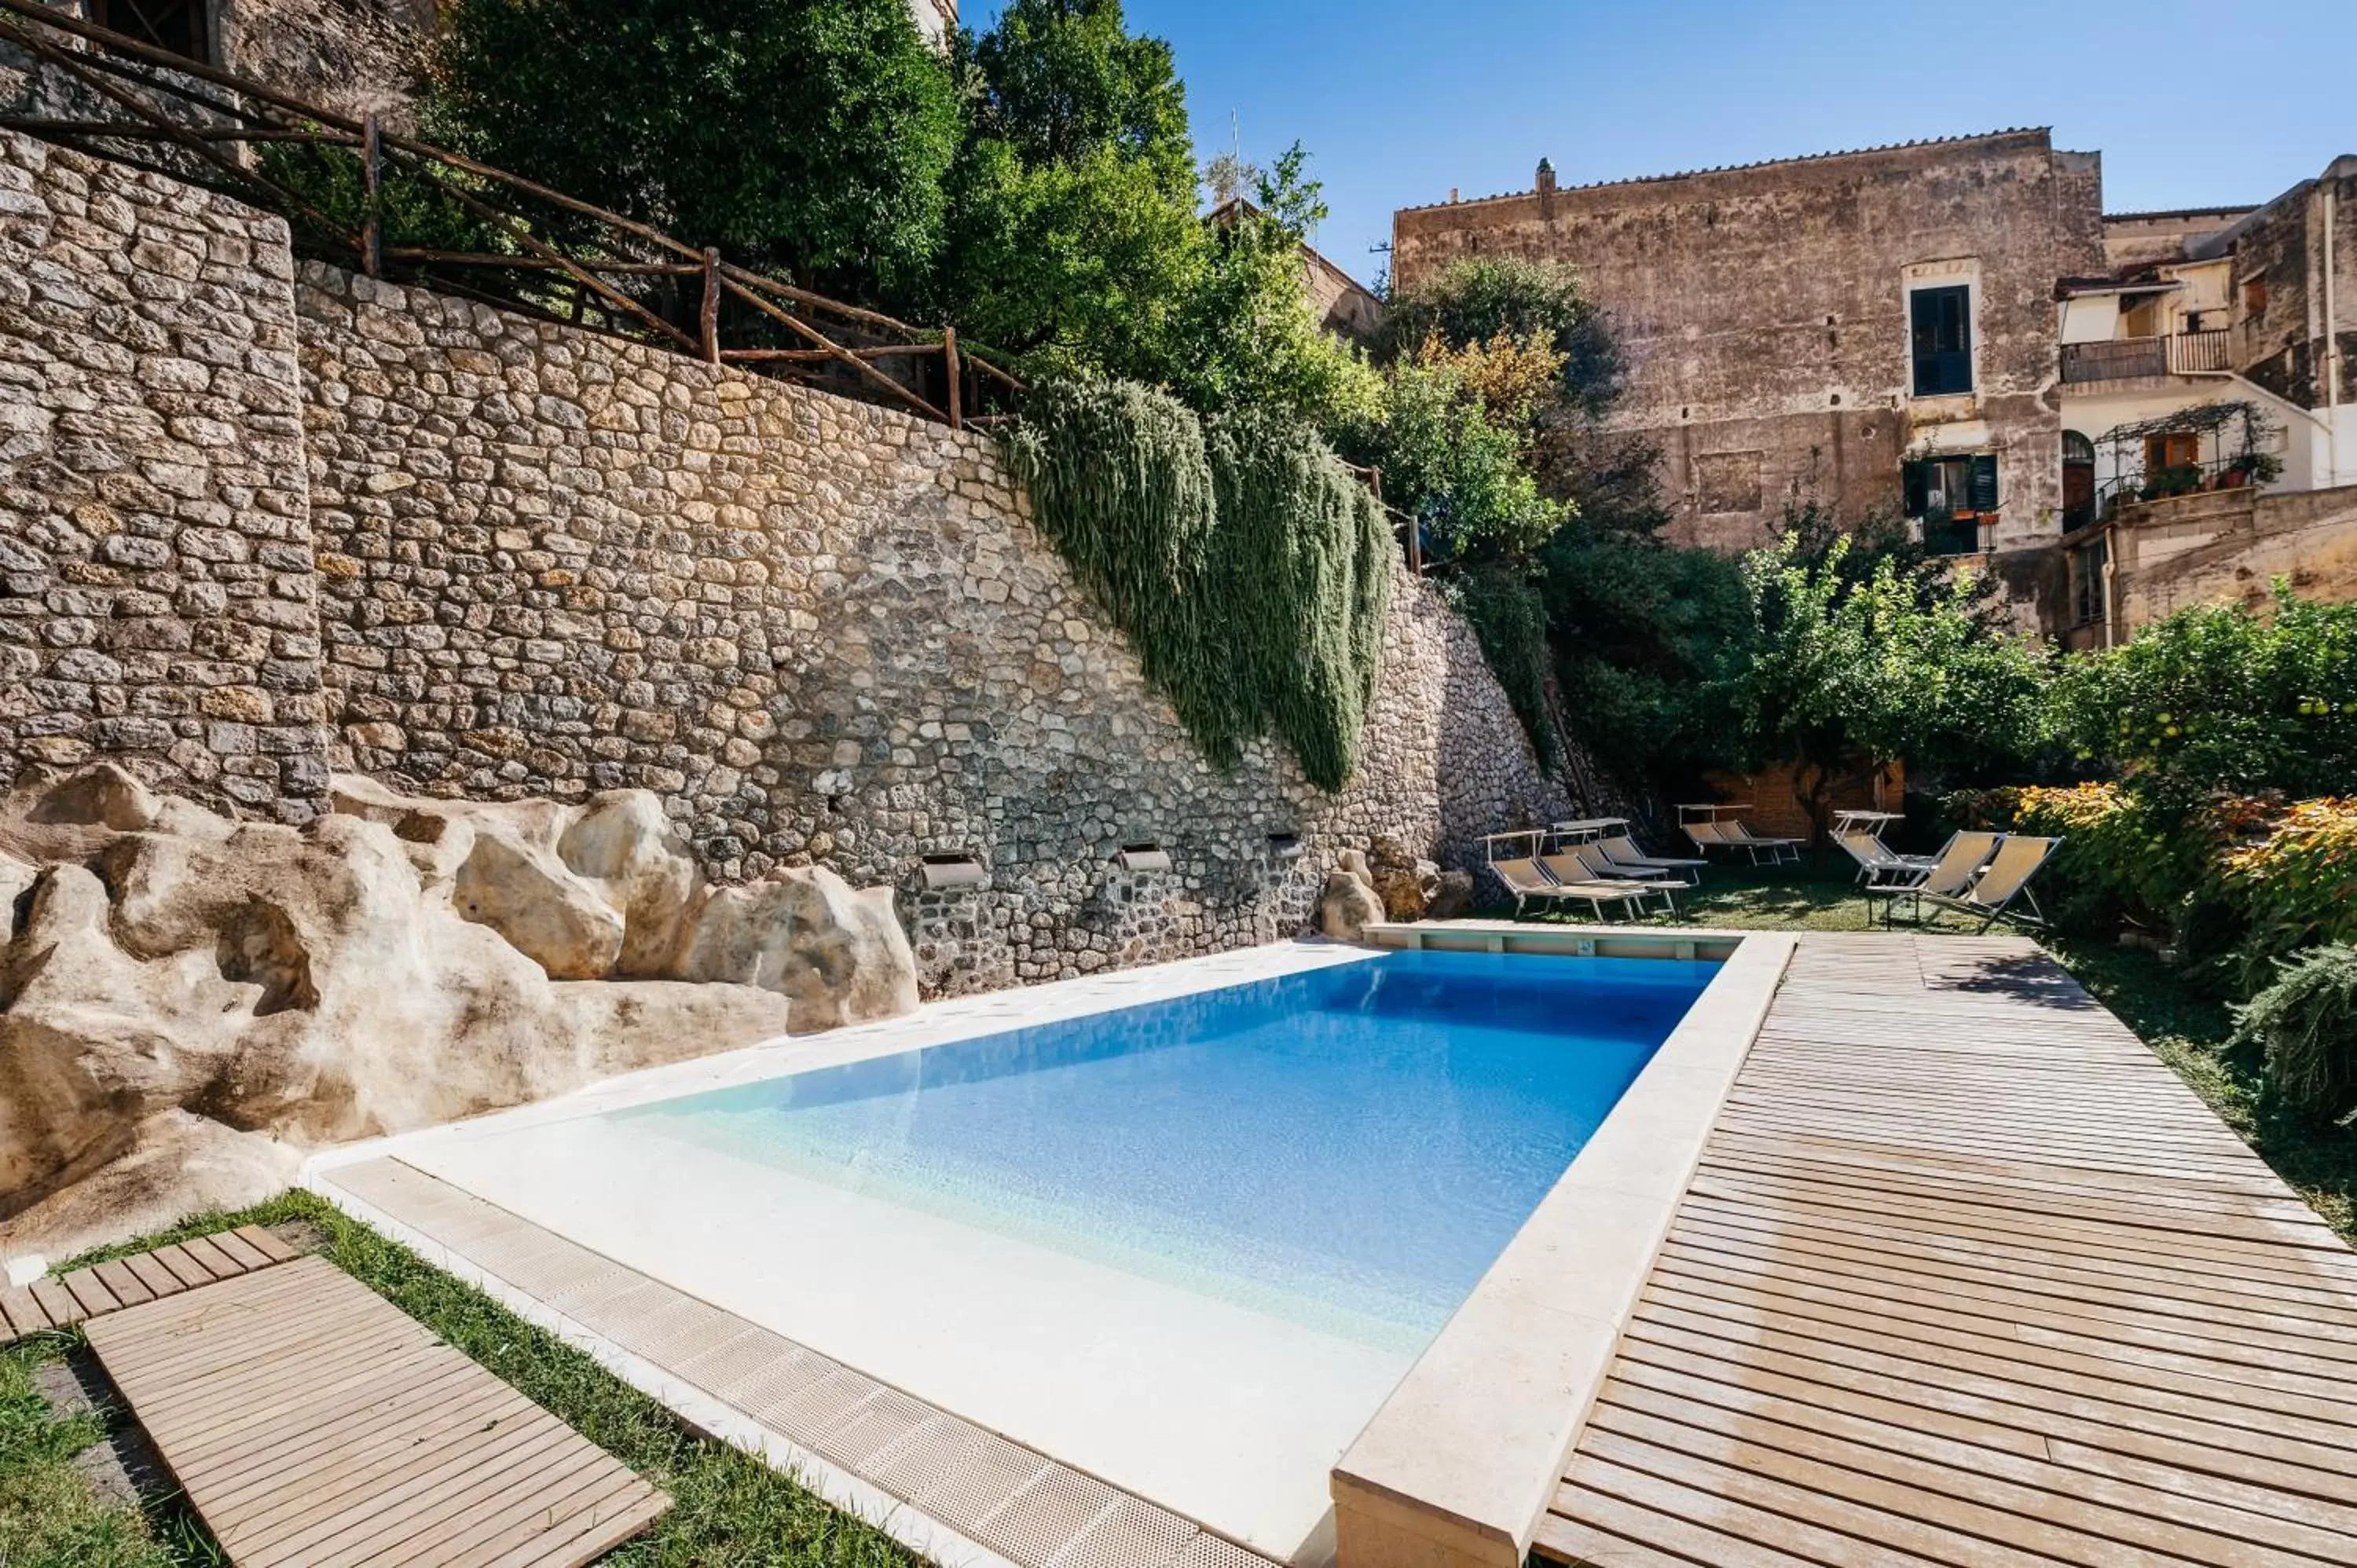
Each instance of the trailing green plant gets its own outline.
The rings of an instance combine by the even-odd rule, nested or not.
[[[1473,568],[1447,585],[1449,602],[1473,628],[1488,662],[1501,685],[1543,767],[1552,771],[1563,758],[1563,745],[1548,702],[1546,656],[1548,649],[1546,604],[1538,587],[1521,573],[1501,564]]]
[[[2268,1086],[2293,1110],[2321,1122],[2339,1122],[2357,1110],[2357,947],[2337,942],[2314,948],[2276,964],[2277,979],[2236,1010],[2236,1044],[2258,1047],[2263,1053]]]
[[[1002,444],[1010,466],[1030,492],[1039,526],[1135,649],[1147,679],[1165,694],[1213,765],[1232,768],[1248,740],[1274,732],[1319,788],[1338,790],[1352,773],[1378,662],[1393,571],[1391,532],[1381,508],[1363,484],[1307,429],[1271,414],[1238,414],[1206,423],[1166,393],[1132,383],[1059,381],[1038,384]]]

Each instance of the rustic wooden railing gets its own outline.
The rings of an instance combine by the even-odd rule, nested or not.
[[[990,351],[960,338],[953,328],[928,328],[822,295],[492,166],[388,130],[375,113],[354,119],[193,59],[151,47],[33,0],[0,1],[0,125],[241,199],[285,217],[301,253],[539,317],[655,344],[709,362],[826,384],[959,428],[1006,417],[1024,386]],[[387,194],[400,181],[465,213],[480,249],[402,243]],[[264,148],[305,148],[314,173],[358,175],[355,210],[331,213],[273,168]],[[5,87],[11,46],[31,64],[13,95]],[[70,113],[30,113],[55,104]]]

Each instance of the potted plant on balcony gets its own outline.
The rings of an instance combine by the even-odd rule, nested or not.
[[[2232,459],[2221,472],[2218,480],[2218,489],[2227,489],[2266,485],[2280,477],[2283,466],[2280,459],[2269,454],[2246,450]]]
[[[2162,467],[2148,475],[2139,492],[2139,499],[2147,501],[2190,494],[2201,489],[2202,475],[2200,464],[2178,464]]]

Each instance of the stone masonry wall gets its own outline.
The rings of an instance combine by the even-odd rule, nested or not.
[[[245,813],[302,821],[325,786],[317,616],[296,360],[291,266],[285,223],[219,197],[0,131],[0,789],[31,765],[70,766],[103,753],[161,785]]]
[[[1257,746],[1232,774],[1212,771],[1045,542],[985,437],[619,341],[306,264],[296,292],[335,760],[431,793],[568,797],[628,784],[659,790],[716,876],[750,877],[779,863],[823,863],[856,882],[898,886],[930,990],[968,990],[1232,947],[1298,932],[1336,851],[1384,832],[1446,861],[1475,862],[1479,833],[1560,818],[1571,804],[1538,768],[1468,628],[1402,570],[1359,779],[1339,797],[1321,795],[1275,747]],[[927,890],[926,857],[974,856],[985,869],[980,886]],[[1123,849],[1151,843],[1168,853],[1169,868],[1125,868]]]
[[[1901,461],[1939,453],[1995,453],[2001,478],[1997,550],[2043,544],[2059,532],[2060,451],[2053,288],[2058,276],[2101,270],[2100,170],[2095,156],[2054,150],[2045,132],[2018,132],[1557,189],[1548,170],[1534,191],[1401,210],[1394,217],[1393,263],[1397,286],[1413,292],[1463,257],[1512,256],[1572,263],[1598,304],[1627,361],[1626,394],[1614,420],[1659,446],[1675,541],[1734,552],[1769,542],[1794,490],[1814,492],[1851,521],[1870,507],[1901,502]],[[1971,394],[1915,397],[1910,374],[1910,286],[1961,283],[1973,289],[1974,376]]]

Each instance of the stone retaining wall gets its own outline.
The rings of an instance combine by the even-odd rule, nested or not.
[[[0,131],[0,789],[29,765],[69,766],[100,755],[121,758],[152,780],[222,807],[298,821],[309,816],[326,783],[308,507],[299,418],[290,261],[285,223],[224,199]]]
[[[1267,940],[1302,929],[1334,853],[1383,832],[1448,862],[1475,859],[1478,833],[1565,814],[1564,791],[1540,772],[1467,627],[1402,571],[1359,779],[1339,796],[1321,795],[1275,746],[1256,746],[1232,774],[1211,769],[1044,541],[986,438],[667,353],[307,263],[296,290],[335,761],[431,793],[572,798],[625,784],[658,790],[718,879],[806,862],[900,888],[927,985],[935,992],[981,988]],[[973,857],[980,884],[928,890],[927,857]],[[1171,861],[1125,866],[1122,849],[1149,843]]]

